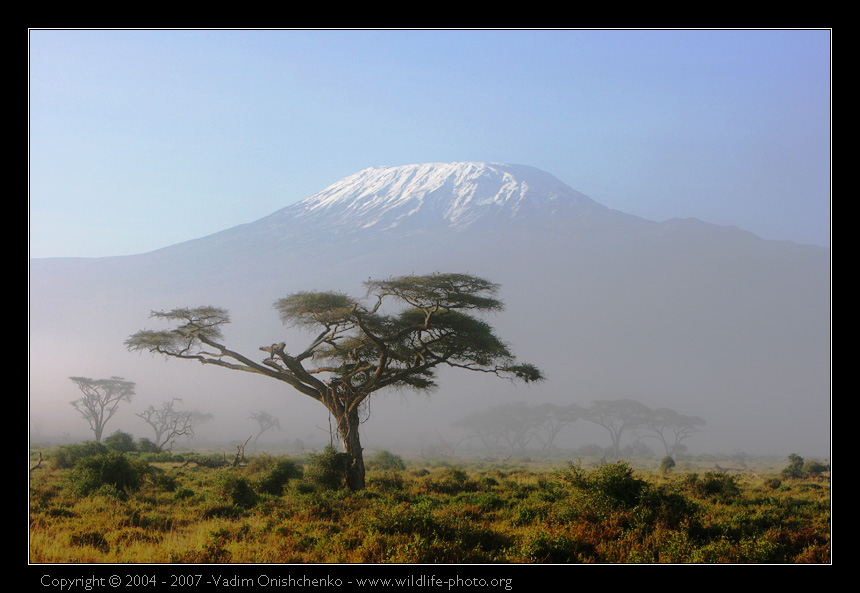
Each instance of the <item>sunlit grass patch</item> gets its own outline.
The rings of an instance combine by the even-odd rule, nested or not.
[[[400,465],[397,458],[385,454],[380,465],[368,471],[367,490],[353,492],[306,475],[302,461],[266,456],[241,468],[184,467],[176,463],[157,465],[158,471],[137,465],[144,479],[132,490],[105,483],[84,495],[69,484],[75,468],[41,468],[30,480],[30,560],[39,563],[452,563],[749,563],[830,562],[830,488],[826,479],[779,478],[779,484],[770,481],[778,474],[732,475],[710,471],[663,474],[635,471],[629,464],[548,466],[542,470],[474,464]]]

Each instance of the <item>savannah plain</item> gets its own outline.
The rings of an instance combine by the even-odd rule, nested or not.
[[[367,488],[356,493],[346,488],[341,455],[333,449],[301,453],[244,455],[197,451],[154,453],[113,450],[103,444],[85,443],[31,449],[29,497],[29,563],[105,563],[202,564],[324,563],[399,564],[634,563],[657,564],[830,563],[831,503],[829,466],[794,455],[784,458],[690,456],[671,463],[653,458],[612,461],[590,458],[451,459],[401,455],[384,450],[367,453]]]

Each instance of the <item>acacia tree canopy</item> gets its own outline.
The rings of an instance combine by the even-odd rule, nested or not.
[[[530,382],[543,380],[542,372],[534,365],[517,362],[509,347],[495,335],[493,328],[476,314],[503,311],[503,302],[497,299],[498,285],[473,275],[439,273],[423,276],[405,276],[364,282],[368,295],[360,301],[338,291],[292,293],[274,303],[283,324],[313,331],[313,337],[302,353],[287,353],[284,342],[260,347],[266,356],[260,361],[234,351],[222,344],[222,327],[230,322],[228,311],[212,306],[152,312],[151,316],[174,324],[169,330],[143,330],[127,338],[126,347],[133,351],[146,351],[266,376],[284,382],[326,406],[336,420],[344,449],[352,459],[347,482],[352,489],[364,488],[364,467],[359,437],[359,406],[374,392],[388,388],[430,389],[436,387],[436,369],[446,366],[494,374],[501,377]]]

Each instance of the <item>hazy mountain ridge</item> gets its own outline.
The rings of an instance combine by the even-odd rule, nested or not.
[[[418,434],[412,423],[446,433],[452,421],[471,410],[509,399],[588,403],[593,399],[630,398],[705,417],[709,425],[698,440],[713,447],[752,449],[755,442],[778,451],[829,443],[829,249],[761,239],[749,232],[690,219],[653,222],[606,208],[543,172],[530,167],[479,163],[440,163],[367,169],[259,220],[145,254],[112,258],[31,260],[30,265],[31,401],[56,402],[44,410],[34,405],[34,418],[48,417],[48,408],[65,409],[74,397],[67,376],[124,376],[139,383],[140,401],[155,405],[180,391],[196,407],[222,418],[247,416],[237,405],[268,408],[286,424],[323,425],[325,420],[298,420],[302,397],[258,377],[225,377],[231,373],[130,355],[121,345],[126,336],[151,324],[146,316],[153,309],[212,304],[229,308],[234,316],[226,339],[253,353],[258,346],[285,339],[304,340],[280,326],[270,304],[295,290],[334,289],[361,295],[361,282],[369,277],[438,271],[470,271],[500,283],[507,311],[491,320],[519,356],[543,366],[550,379],[544,386],[523,390],[461,374],[443,381],[441,390],[417,410],[395,404],[377,407],[368,447],[395,425],[407,434]],[[260,394],[252,401],[214,400],[226,385]],[[65,413],[63,419],[82,431],[84,422]],[[144,437],[145,428],[127,428]],[[438,413],[433,429],[427,422]]]

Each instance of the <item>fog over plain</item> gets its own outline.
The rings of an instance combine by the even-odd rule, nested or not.
[[[462,270],[499,282],[507,310],[488,319],[520,358],[542,366],[550,380],[539,386],[518,386],[466,372],[443,373],[437,393],[381,393],[372,402],[363,435],[364,447],[419,449],[463,437],[451,424],[471,412],[502,402],[560,402],[628,398],[706,418],[705,430],[686,441],[692,451],[829,457],[831,411],[830,114],[830,31],[810,30],[261,31],[31,30],[29,38],[29,406],[31,440],[91,438],[92,433],[68,402],[80,396],[68,376],[121,377],[137,383],[137,395],[107,426],[149,438],[149,429],[134,413],[172,398],[216,417],[193,440],[226,447],[255,433],[249,414],[263,409],[279,417],[283,429],[262,439],[273,446],[299,437],[314,447],[328,443],[329,422],[322,407],[268,379],[128,353],[122,343],[133,331],[158,325],[148,318],[149,310],[212,304],[232,311],[225,342],[253,355],[261,345],[284,340],[300,349],[310,335],[281,327],[271,302],[297,289],[335,289],[361,296],[363,280],[401,274]],[[277,238],[272,215],[367,167],[460,162],[523,163],[553,176],[616,216],[612,230],[550,215],[561,231],[528,224],[375,238],[327,232],[299,240]],[[580,421],[567,432],[563,445],[610,444],[601,429]]]
[[[341,181],[317,195],[250,224],[145,254],[112,258],[32,260],[31,265],[31,416],[39,435],[86,434],[84,422],[63,407],[76,396],[67,376],[121,377],[138,383],[138,395],[110,425],[144,437],[148,428],[130,413],[178,396],[184,408],[214,414],[214,421],[200,430],[197,438],[241,442],[256,432],[249,414],[263,410],[280,418],[282,433],[266,437],[322,444],[328,442],[329,418],[317,403],[272,379],[126,352],[122,342],[138,329],[162,329],[149,311],[214,304],[232,311],[224,340],[228,347],[260,360],[259,347],[285,340],[291,352],[303,350],[312,333],[281,326],[272,305],[277,298],[303,290],[341,290],[361,297],[364,279],[440,271],[468,272],[499,282],[506,310],[488,318],[520,359],[540,365],[549,378],[544,384],[521,386],[455,369],[441,373],[440,388],[433,394],[379,393],[370,403],[363,441],[367,448],[406,448],[416,452],[443,439],[459,443],[464,435],[452,425],[471,412],[514,401],[587,405],[599,399],[632,399],[706,419],[707,427],[686,443],[692,450],[778,454],[799,450],[822,457],[829,446],[829,249],[764,240],[739,229],[690,220],[650,221],[605,208],[539,170],[524,166],[476,163],[435,164],[370,169]],[[581,420],[561,438],[569,446],[609,443],[593,425]],[[42,360],[36,353],[49,351],[62,353]]]

